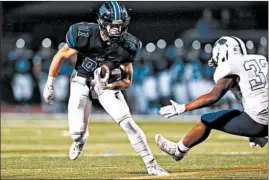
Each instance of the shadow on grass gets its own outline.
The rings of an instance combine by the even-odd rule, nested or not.
[[[135,172],[128,172],[128,174],[142,175],[148,175],[148,172],[144,171],[137,171]]]

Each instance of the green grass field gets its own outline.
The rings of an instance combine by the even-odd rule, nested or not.
[[[90,132],[90,136],[81,157],[74,161],[70,161],[67,156],[69,147],[72,142],[68,134],[67,121],[57,120],[58,121],[46,120],[25,120],[19,121],[15,120],[9,121],[2,119],[1,126],[1,178],[4,179],[109,179],[158,179],[158,177],[148,176],[146,170],[142,161],[132,148],[125,134],[117,124],[105,122],[91,122],[89,128]],[[169,171],[171,175],[160,178],[163,179],[268,179],[268,164],[267,145],[261,149],[251,149],[248,144],[249,139],[230,135],[215,131],[213,132],[208,140],[199,146],[192,149],[187,157],[182,162],[175,162],[171,158],[160,151],[156,146],[154,140],[155,133],[160,133],[170,139],[176,141],[183,137],[186,132],[193,127],[194,123],[137,122],[144,131],[147,137],[150,146],[159,164]]]

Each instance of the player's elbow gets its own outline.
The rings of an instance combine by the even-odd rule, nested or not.
[[[131,86],[132,82],[130,79],[126,79],[128,80],[125,80],[125,88],[129,88]]]
[[[59,59],[62,60],[67,59],[76,54],[77,53],[79,52],[75,49],[71,48],[66,44],[57,52],[56,57],[57,55]]]

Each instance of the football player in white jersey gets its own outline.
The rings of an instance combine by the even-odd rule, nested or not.
[[[222,110],[217,112],[205,114],[201,116],[201,121],[182,139],[177,143],[172,142],[157,134],[155,138],[158,147],[177,161],[182,159],[190,149],[207,139],[212,129],[222,131],[230,134],[249,137],[252,143],[262,146],[266,145],[267,139],[264,137],[268,136],[268,84],[267,80],[268,64],[266,57],[255,54],[247,54],[246,47],[242,40],[236,37],[229,37],[223,36],[215,44],[213,48],[212,57],[209,61],[209,66],[211,66],[215,69],[214,76],[215,85],[211,92],[205,94],[186,104],[178,104],[171,100],[172,105],[165,106],[160,109],[160,114],[167,118],[184,113],[185,112],[209,106],[217,102],[230,90],[238,101],[242,104],[244,110],[240,111],[235,109],[231,110]]]

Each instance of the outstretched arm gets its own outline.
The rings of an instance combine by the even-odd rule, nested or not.
[[[201,108],[209,106],[219,101],[236,83],[237,85],[237,76],[232,75],[230,76],[225,77],[221,79],[220,79],[211,91],[212,92],[210,92],[199,97],[186,104],[185,105],[185,111],[190,111]]]
[[[171,100],[172,105],[169,105],[161,108],[159,112],[162,115],[166,118],[181,114],[186,111],[190,111],[201,108],[209,106],[215,103],[221,99],[227,92],[229,90],[233,87],[238,83],[238,77],[234,75],[230,75],[223,78],[219,80],[212,90],[208,93],[199,97],[196,99],[186,104],[178,104],[175,102]]]

